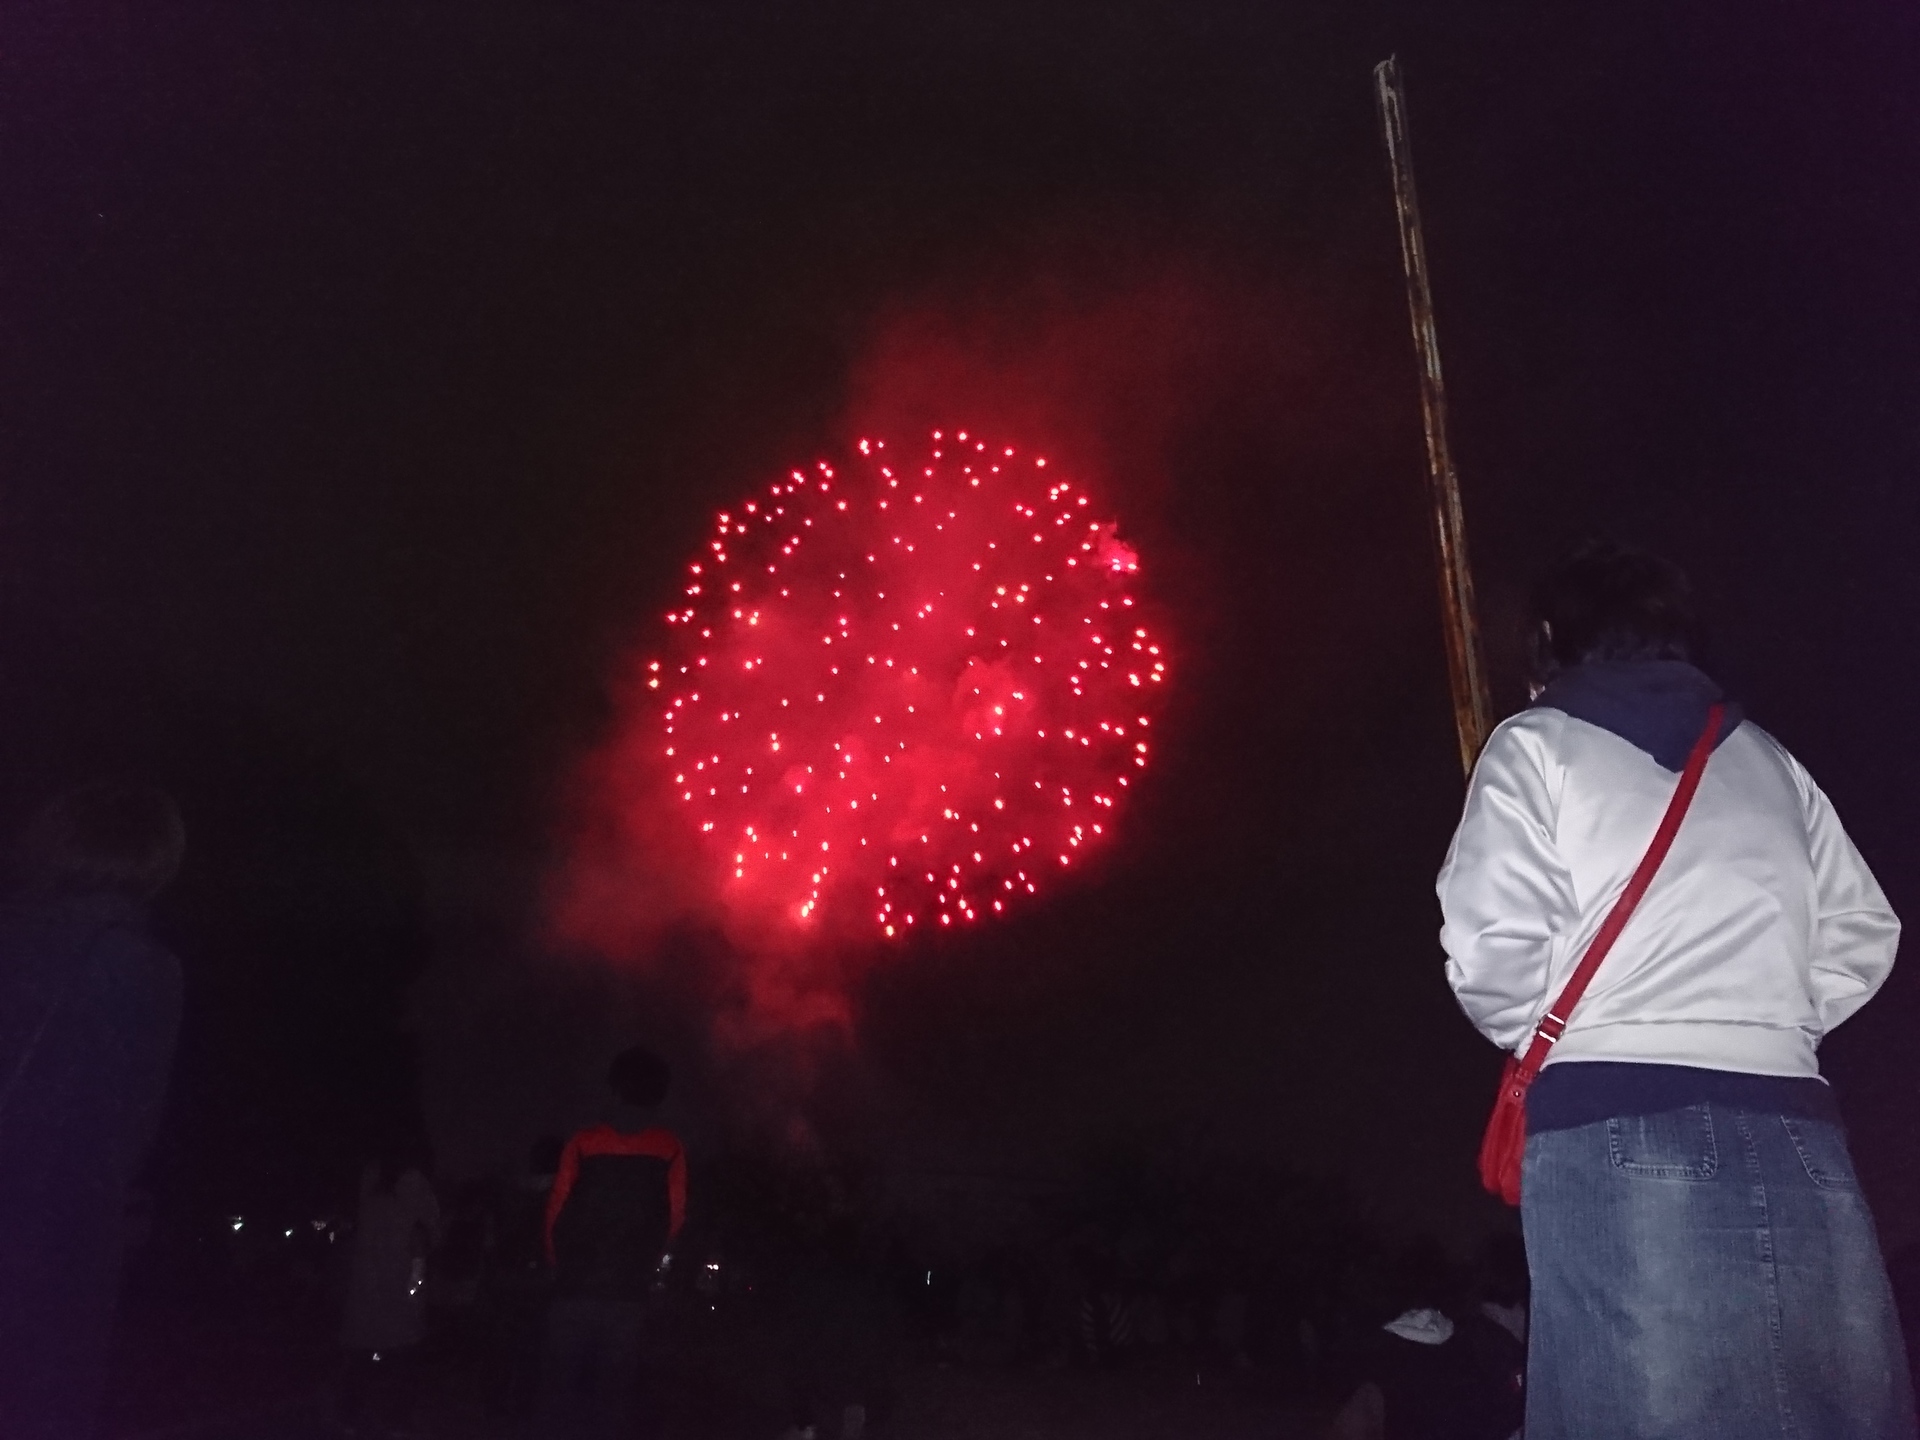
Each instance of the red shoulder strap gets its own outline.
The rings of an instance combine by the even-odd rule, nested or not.
[[[1629,920],[1665,858],[1698,787],[1705,768],[1718,739],[1726,708],[1718,701],[1710,707],[1705,724],[1688,757],[1678,783],[1650,845],[1566,985],[1541,1022],[1520,1065],[1530,1076],[1540,1069],[1551,1046],[1557,1041],[1597,970]]]

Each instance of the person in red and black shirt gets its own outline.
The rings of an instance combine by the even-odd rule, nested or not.
[[[627,1131],[603,1124],[580,1131],[566,1144],[546,1208],[545,1244],[555,1281],[548,1317],[537,1434],[570,1440],[633,1435],[639,1407],[648,1297],[663,1258],[682,1226],[687,1199],[684,1149],[674,1132],[656,1125]],[[614,1059],[607,1078],[615,1096],[633,1111],[651,1111],[665,1100],[672,1079],[668,1066],[648,1050],[634,1047]]]

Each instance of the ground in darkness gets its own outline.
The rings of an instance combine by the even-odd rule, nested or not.
[[[1265,1372],[1210,1363],[1198,1369],[1166,1355],[1124,1372],[942,1360],[909,1346],[894,1374],[891,1411],[867,1429],[873,1440],[1284,1440],[1305,1440],[1320,1433],[1323,1411]],[[123,1315],[109,1393],[106,1435],[117,1440],[330,1440],[343,1434],[333,1419],[337,1363],[324,1311],[249,1304],[170,1306],[148,1302]],[[660,1398],[668,1440],[778,1440],[790,1419],[767,1335],[716,1331],[677,1340],[661,1368]],[[470,1346],[444,1345],[419,1366],[419,1404],[411,1431],[420,1440],[518,1440],[526,1427],[503,1408],[499,1369]],[[823,1408],[818,1440],[836,1440],[838,1406]]]

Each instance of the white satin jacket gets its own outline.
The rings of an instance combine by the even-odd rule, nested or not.
[[[1667,858],[1546,1062],[1572,1060],[1640,1061],[1781,1076],[1817,1076],[1816,1049],[1822,1037],[1864,1004],[1889,975],[1900,923],[1826,797],[1784,747],[1752,723],[1741,723],[1717,748]],[[1679,779],[1648,754],[1612,732],[1553,709],[1535,707],[1498,726],[1475,767],[1463,816],[1438,879],[1448,979],[1463,1009],[1481,1032],[1506,1050],[1523,1049],[1643,855]]]

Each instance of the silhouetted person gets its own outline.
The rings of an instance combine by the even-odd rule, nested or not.
[[[545,1211],[565,1146],[558,1135],[542,1135],[530,1147],[526,1173],[517,1177],[502,1197],[497,1220],[497,1234],[486,1281],[487,1307],[494,1319],[494,1392],[497,1407],[520,1418],[531,1413],[535,1401],[552,1277],[545,1253]]]
[[[1435,1242],[1421,1241],[1410,1246],[1400,1255],[1390,1278],[1390,1318],[1368,1337],[1359,1354],[1360,1386],[1334,1421],[1334,1440],[1505,1440],[1519,1420],[1501,1376],[1489,1369],[1450,1311],[1457,1310],[1455,1287],[1444,1255]]]
[[[1457,1315],[1459,1339],[1473,1350],[1484,1373],[1493,1380],[1502,1419],[1502,1435],[1519,1437],[1524,1421],[1529,1278],[1523,1241],[1517,1234],[1504,1233],[1490,1236],[1483,1245],[1477,1269],[1474,1301]]]
[[[418,1349],[426,1335],[425,1273],[427,1260],[440,1233],[441,1217],[437,1199],[421,1164],[419,1144],[395,1139],[363,1170],[341,1339],[347,1355],[341,1414],[351,1433],[391,1433],[404,1430],[411,1421]]]
[[[95,785],[64,795],[41,812],[21,838],[17,889],[0,912],[0,1434],[11,1440],[84,1440],[93,1433],[101,1393],[123,1246],[122,1225],[128,1187],[154,1132],[179,1030],[183,986],[178,962],[144,933],[145,906],[177,873],[184,852],[184,828],[173,801],[153,789]]]
[[[639,1411],[648,1300],[665,1253],[682,1226],[686,1199],[686,1166],[681,1142],[673,1132],[657,1125],[625,1130],[603,1124],[577,1132],[564,1149],[547,1208],[546,1247],[554,1271],[536,1433],[552,1440],[631,1440]],[[620,1054],[609,1068],[608,1083],[617,1099],[633,1112],[651,1112],[666,1099],[672,1079],[668,1066],[650,1051],[636,1047]]]

